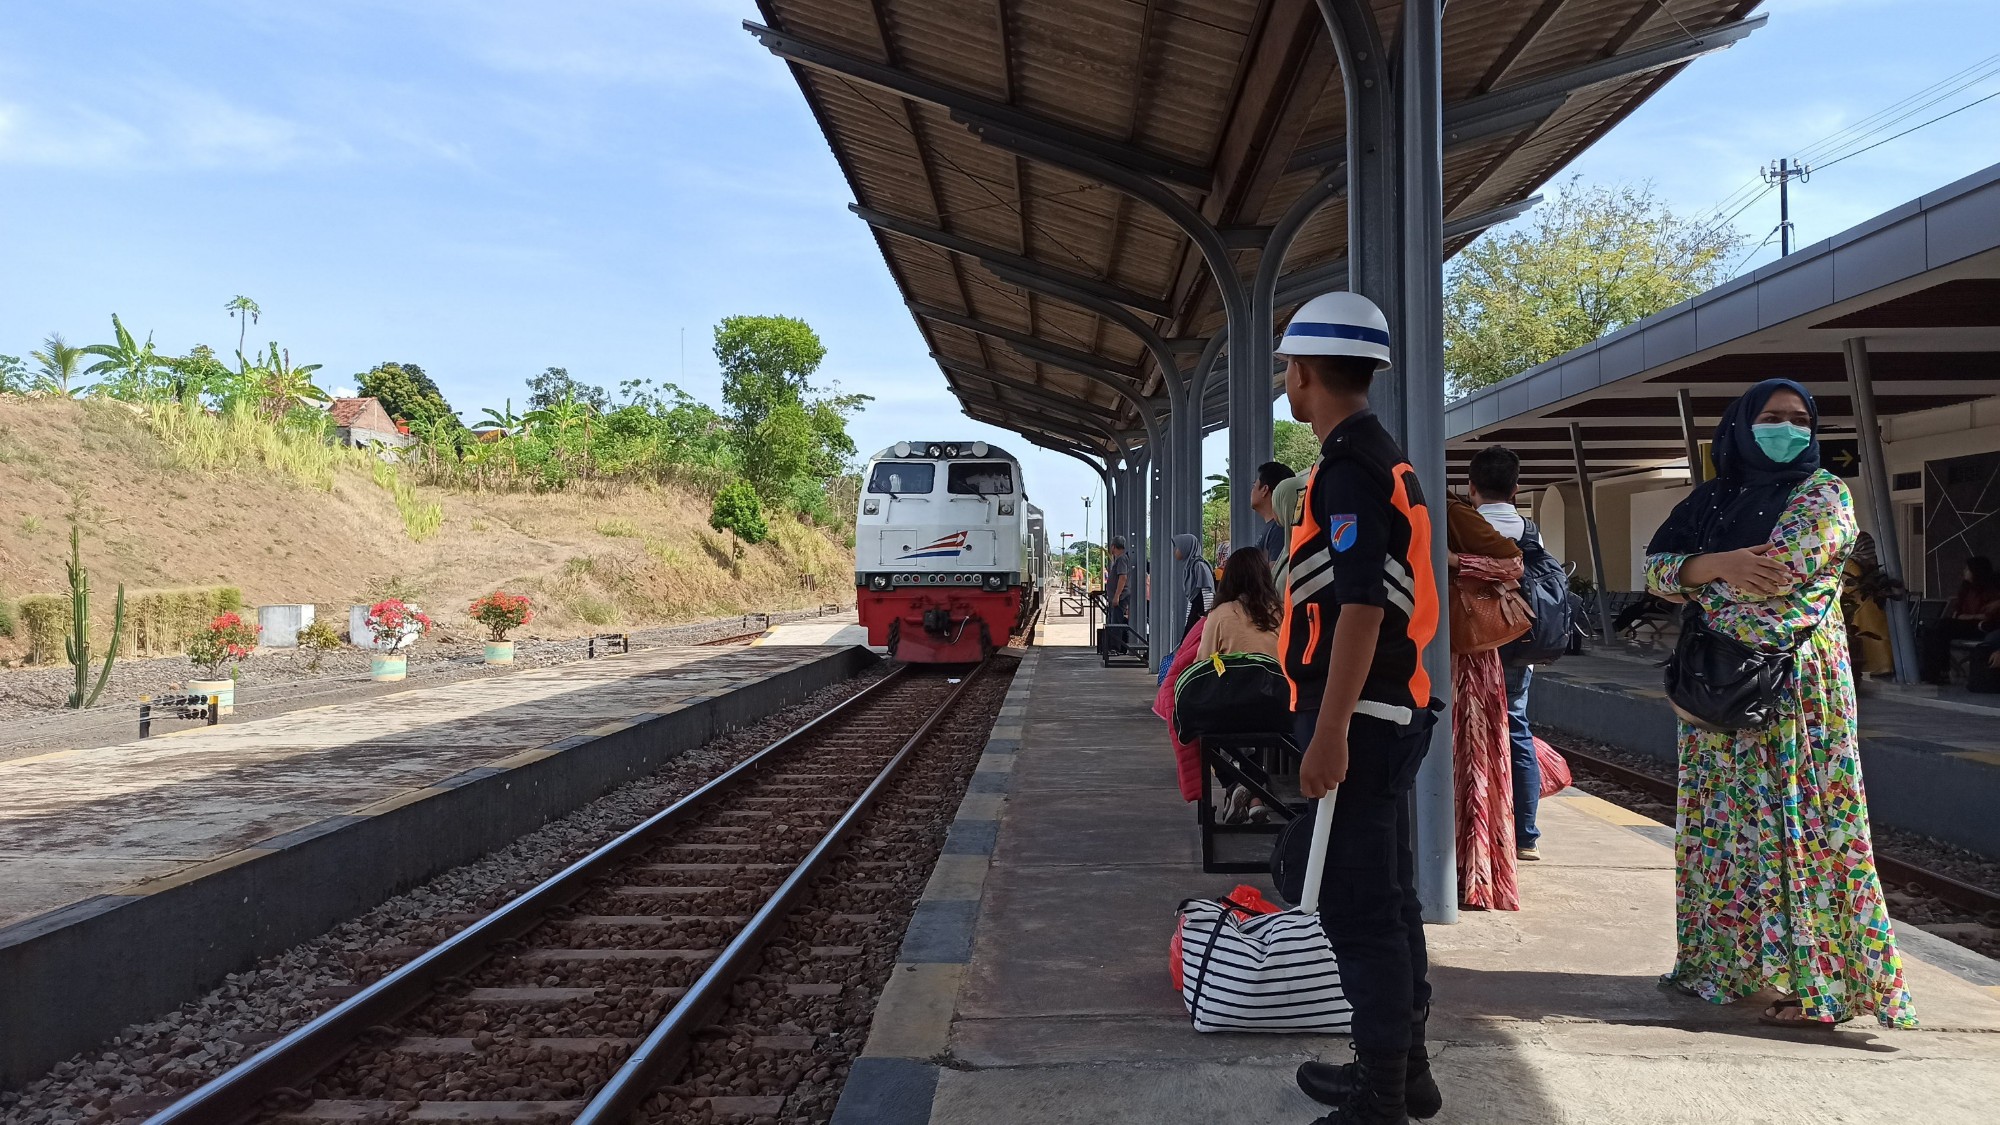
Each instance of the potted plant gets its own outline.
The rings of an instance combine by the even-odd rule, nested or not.
[[[404,680],[407,672],[407,659],[402,650],[412,645],[430,630],[432,622],[428,616],[397,598],[387,598],[370,606],[364,622],[379,650],[371,654],[371,678],[376,681],[388,682]]]
[[[224,612],[188,640],[187,651],[190,660],[203,671],[204,677],[190,680],[189,691],[200,695],[217,697],[219,714],[233,714],[235,682],[234,669],[225,678],[222,665],[249,657],[255,650],[261,628],[245,622],[236,612]]]
[[[485,663],[490,664],[511,664],[514,658],[515,644],[507,635],[510,630],[520,627],[532,620],[533,613],[529,597],[519,595],[511,595],[503,591],[495,591],[474,601],[468,611],[471,618],[488,629],[489,637],[485,644]]]

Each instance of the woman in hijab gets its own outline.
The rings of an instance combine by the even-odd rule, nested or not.
[[[1213,602],[1215,590],[1215,574],[1201,556],[1199,540],[1191,533],[1182,533],[1172,537],[1173,556],[1183,569],[1183,591],[1188,600],[1184,630],[1192,628],[1195,622],[1205,616]]]
[[[1723,735],[1680,724],[1676,858],[1677,957],[1663,984],[1721,1004],[1770,987],[1785,995],[1762,1013],[1764,1023],[1825,1028],[1868,1013],[1885,1026],[1910,1027],[1916,1023],[1873,857],[1858,754],[1855,692],[1839,598],[1841,569],[1857,535],[1851,497],[1839,478],[1819,468],[1818,411],[1809,392],[1790,380],[1770,380],[1753,387],[1727,409],[1713,441],[1717,476],[1680,502],[1648,546],[1647,584],[1654,595],[1691,604],[1711,629],[1764,650],[1796,649],[1797,700],[1781,703],[1770,726]]]

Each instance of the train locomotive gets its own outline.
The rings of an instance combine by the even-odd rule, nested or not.
[[[1028,502],[1017,458],[982,441],[901,442],[871,457],[864,470],[855,539],[858,613],[871,645],[887,648],[891,659],[912,663],[972,663],[982,659],[1038,614],[1049,557],[1043,513]]]

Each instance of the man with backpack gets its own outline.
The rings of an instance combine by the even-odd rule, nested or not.
[[[1475,454],[1469,465],[1468,499],[1495,530],[1522,546],[1524,571],[1519,588],[1535,619],[1529,633],[1500,649],[1506,682],[1517,858],[1523,861],[1539,861],[1537,813],[1542,774],[1526,712],[1534,665],[1553,661],[1565,650],[1576,619],[1566,571],[1542,544],[1534,524],[1520,515],[1516,503],[1520,466],[1519,454],[1502,446],[1491,446]]]

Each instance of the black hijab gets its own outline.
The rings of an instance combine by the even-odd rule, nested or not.
[[[1712,451],[1717,477],[1701,485],[1678,504],[1647,546],[1647,553],[1696,554],[1732,550],[1765,544],[1795,487],[1820,467],[1820,447],[1817,433],[1820,417],[1814,398],[1802,385],[1787,379],[1770,379],[1753,386],[1726,409],[1714,436]],[[1785,465],[1772,461],[1756,443],[1751,427],[1771,396],[1781,389],[1799,394],[1810,415],[1813,440],[1798,457]]]

